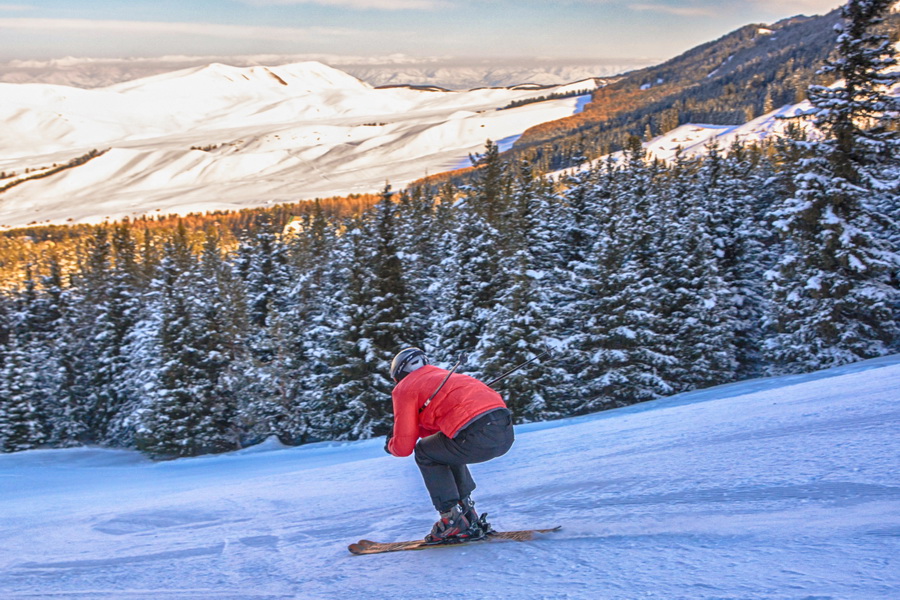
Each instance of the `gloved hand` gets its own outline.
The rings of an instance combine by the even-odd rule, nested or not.
[[[384,447],[385,452],[392,455],[392,454],[389,449],[389,444],[392,438],[392,435],[388,434],[390,435],[387,435]]]

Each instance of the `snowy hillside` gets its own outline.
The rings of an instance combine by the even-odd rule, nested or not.
[[[787,105],[741,125],[684,124],[644,144],[645,148],[650,155],[665,160],[672,160],[678,152],[688,155],[705,154],[708,150],[710,143],[714,143],[722,150],[726,150],[735,142],[749,144],[770,141],[772,136],[783,134],[791,122],[786,117],[807,113],[811,110],[811,106],[807,101],[796,105]]]
[[[315,61],[276,67],[235,67],[213,64],[92,90],[42,84],[0,84],[0,171],[16,174],[0,182],[0,224],[15,227],[34,222],[94,222],[131,215],[229,209],[333,195],[379,191],[387,180],[397,187],[428,174],[456,168],[490,139],[507,146],[528,127],[573,114],[581,109],[586,98],[575,96],[498,111],[516,100],[593,89],[594,80],[543,89],[487,89],[464,92],[419,91],[405,88],[377,89],[343,72]],[[81,158],[94,149],[104,153],[89,161]],[[60,170],[53,168],[77,160],[77,166]]]
[[[491,543],[376,556],[351,556],[345,546],[360,538],[395,540],[421,536],[431,527],[433,515],[413,460],[384,456],[380,440],[290,448],[267,444],[232,454],[154,464],[132,452],[86,449],[33,451],[0,456],[0,594],[3,598],[180,599],[484,598],[655,599],[808,599],[873,600],[896,598],[900,584],[900,481],[898,477],[900,356],[892,356],[814,374],[744,382],[575,419],[518,427],[516,444],[508,455],[472,469],[480,485],[474,496],[499,529],[562,525],[563,531],[530,543]]]

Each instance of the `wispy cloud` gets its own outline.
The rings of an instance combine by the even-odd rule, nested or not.
[[[715,12],[712,8],[697,6],[676,6],[663,4],[645,3],[629,4],[629,6],[632,10],[639,11],[652,12],[682,16],[714,16]]]
[[[772,9],[783,9],[791,6],[793,11],[823,14],[845,3],[845,0],[746,0],[750,3]]]
[[[631,3],[627,6],[633,10],[675,15],[680,16],[700,16],[707,17],[716,16],[726,7],[736,10],[746,10],[749,5],[777,12],[794,11],[792,13],[823,14],[842,4],[845,0],[677,0],[666,3],[657,1]],[[606,2],[606,0],[593,0],[597,2]]]
[[[345,37],[360,35],[359,31],[347,28],[321,27],[294,28],[290,27],[246,26],[202,23],[71,19],[0,18],[0,30],[11,29],[51,32],[55,31],[104,32],[139,35],[156,34],[182,34],[230,39],[254,39],[284,41],[296,41],[300,39],[326,36],[331,37]]]
[[[254,6],[280,6],[310,4],[365,10],[383,10],[387,11],[408,10],[431,10],[445,8],[453,4],[447,0],[240,0],[244,3]]]
[[[31,5],[19,4],[0,4],[0,12],[20,12],[24,11],[33,10],[37,8]]]

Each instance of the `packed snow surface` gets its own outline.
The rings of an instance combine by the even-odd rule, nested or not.
[[[239,67],[211,64],[91,90],[47,84],[0,84],[0,171],[13,176],[0,179],[0,226],[20,226],[35,223],[93,222],[130,216],[226,210],[335,195],[381,191],[387,181],[397,188],[424,176],[448,170],[484,148],[486,140],[512,139],[534,125],[572,115],[582,109],[585,99],[577,95],[505,109],[510,103],[556,94],[584,92],[597,86],[593,79],[543,89],[534,87],[481,89],[459,92],[402,88],[377,89],[344,72],[314,61],[277,67]],[[53,166],[66,165],[94,150],[104,153],[84,163],[53,173]]]
[[[375,556],[351,556],[346,545],[361,538],[389,541],[418,538],[428,532],[434,517],[413,459],[396,459],[382,453],[383,439],[288,448],[270,442],[232,454],[154,463],[134,452],[95,449],[41,450],[0,456],[0,598],[151,599],[515,598],[879,600],[896,599],[900,590],[900,405],[900,355],[813,374],[748,381],[589,416],[517,427],[517,442],[507,456],[472,468],[480,485],[474,497],[499,530],[562,525],[562,530],[530,543],[492,542]]]

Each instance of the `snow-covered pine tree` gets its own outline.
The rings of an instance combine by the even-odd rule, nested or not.
[[[893,44],[876,28],[895,2],[891,0],[851,0],[844,7],[835,56],[822,70],[838,79],[832,86],[812,86],[809,91],[813,120],[820,138],[797,142],[804,155],[800,163],[796,193],[774,209],[775,226],[789,238],[789,250],[771,276],[777,309],[776,334],[769,342],[768,350],[776,372],[819,369],[889,353],[898,336],[896,313],[898,290],[892,277],[900,260],[886,230],[889,218],[878,211],[879,199],[888,193],[896,198],[897,182],[884,180],[884,173],[896,173],[898,138],[896,123],[900,110],[897,98],[889,93],[889,87],[900,79]]]
[[[36,448],[45,440],[44,415],[40,414],[43,401],[43,391],[37,383],[35,371],[37,364],[33,352],[21,346],[18,334],[14,330],[2,351],[2,363],[0,363],[0,452],[12,452]]]
[[[157,292],[152,310],[157,320],[157,362],[156,383],[140,412],[140,426],[136,434],[137,445],[142,450],[156,456],[187,456],[236,449],[239,445],[234,425],[234,409],[232,399],[217,386],[224,365],[221,332],[216,326],[216,321],[221,315],[209,317],[209,299],[198,297],[198,270],[184,226],[180,224],[175,234],[166,242],[155,285]]]
[[[551,280],[554,274],[552,267],[561,260],[555,253],[551,232],[550,189],[545,179],[535,179],[530,162],[523,162],[514,180],[511,198],[503,204],[509,208],[503,219],[506,233],[501,239],[504,253],[500,265],[508,284],[497,294],[497,304],[492,308],[476,349],[484,376],[496,376],[535,357],[550,344],[557,345],[550,338],[550,322],[554,312],[550,304],[550,296],[554,287]],[[554,384],[565,376],[552,365],[536,361],[509,376],[501,385],[508,405],[518,421],[535,421],[561,415],[553,400]]]
[[[386,433],[392,410],[389,404],[390,383],[386,375],[388,357],[384,351],[376,346],[373,327],[375,310],[372,301],[375,294],[371,279],[371,247],[368,242],[372,234],[371,224],[359,218],[345,231],[340,240],[342,303],[336,316],[335,326],[337,331],[331,350],[330,370],[326,393],[311,405],[311,429],[318,436],[334,439],[354,439],[374,436],[376,431]]]
[[[400,229],[398,215],[399,208],[394,199],[394,194],[387,185],[381,199],[373,208],[372,220],[371,255],[374,319],[375,323],[373,341],[388,361],[403,346],[420,345],[425,335],[426,307],[419,305],[418,298],[411,292],[409,284],[410,273],[418,268],[418,262],[412,260],[412,254],[402,247],[403,239],[399,237]]]
[[[499,231],[503,229],[502,219],[508,209],[507,203],[510,197],[510,187],[511,179],[506,163],[500,156],[500,150],[496,143],[487,139],[484,153],[480,155],[471,155],[470,159],[475,170],[472,185],[466,190],[466,205],[476,213],[493,228]]]
[[[47,440],[51,414],[54,409],[52,400],[48,393],[52,387],[55,370],[48,344],[50,336],[49,326],[52,315],[37,288],[30,265],[26,271],[26,277],[15,304],[7,307],[4,326],[5,342],[0,350],[0,452],[9,452],[35,448]]]
[[[335,249],[337,271],[336,276],[340,286],[339,302],[334,318],[335,335],[328,349],[328,375],[324,383],[324,393],[309,403],[309,427],[313,436],[323,439],[353,439],[361,432],[371,432],[366,400],[375,408],[383,405],[384,397],[370,388],[374,384],[386,389],[386,383],[378,371],[385,359],[375,353],[368,326],[371,319],[369,257],[366,239],[370,232],[364,219],[358,218],[347,221]],[[386,405],[381,411],[382,423],[387,411]]]
[[[689,160],[679,155],[667,172],[668,179],[665,184],[669,192],[660,200],[666,218],[662,219],[656,270],[662,293],[659,303],[665,332],[671,345],[669,353],[678,360],[670,370],[670,376],[678,391],[706,387],[732,380],[737,369],[735,354],[735,307],[732,294],[721,273],[717,244],[716,217],[722,210],[718,197],[709,193],[715,189],[702,185],[698,172],[700,160]],[[707,183],[721,165],[717,147],[711,147],[709,156],[703,162],[707,164]]]
[[[45,387],[47,398],[47,442],[55,448],[80,444],[90,440],[87,423],[89,406],[87,402],[89,380],[83,372],[86,364],[81,353],[85,345],[81,302],[82,298],[78,289],[71,285],[64,284],[59,258],[52,254],[47,260],[47,274],[41,278],[41,294],[37,301],[40,326],[36,331],[43,335],[48,354],[46,364],[42,365],[44,376],[41,385]]]
[[[580,281],[581,295],[577,305],[585,321],[574,343],[583,360],[574,377],[584,383],[579,398],[572,403],[571,414],[578,414],[650,400],[673,391],[667,375],[676,359],[669,354],[671,347],[662,331],[660,308],[661,284],[654,268],[661,231],[661,216],[659,212],[659,164],[647,164],[643,150],[638,139],[628,150],[623,167],[615,171],[617,180],[613,196],[601,203],[598,234],[585,261],[574,270]]]
[[[194,344],[197,354],[197,400],[203,403],[207,412],[203,425],[207,438],[206,444],[213,452],[239,448],[241,444],[241,432],[237,423],[238,395],[243,375],[238,359],[243,353],[242,337],[244,312],[240,296],[235,297],[233,275],[230,267],[223,259],[219,232],[210,227],[206,232],[199,264],[192,275],[194,297],[193,301],[195,340]]]
[[[588,353],[594,349],[586,326],[594,310],[596,277],[602,277],[593,258],[594,247],[601,235],[606,235],[618,210],[611,200],[617,197],[618,163],[612,156],[605,161],[569,174],[563,181],[565,191],[555,213],[554,227],[561,260],[555,268],[556,288],[552,294],[557,319],[552,328],[559,345],[556,362],[567,372],[566,383],[559,382],[554,394],[567,400],[557,402],[567,414],[578,409],[591,392],[585,389],[586,383],[580,379],[580,371],[588,361]]]
[[[432,215],[429,229],[425,232],[430,246],[429,254],[425,258],[426,279],[410,282],[416,294],[421,294],[423,299],[422,308],[428,312],[425,324],[425,338],[423,347],[432,359],[438,362],[451,362],[458,357],[458,349],[446,348],[441,345],[442,324],[448,320],[449,310],[449,288],[451,276],[447,269],[452,262],[449,256],[457,244],[458,217],[460,213],[457,206],[459,191],[450,184],[445,184],[437,193],[437,197],[431,197],[432,207]],[[418,235],[413,223],[404,215],[402,221],[405,225],[404,237],[411,241]],[[410,243],[405,243],[403,247],[410,248]],[[413,242],[411,247],[416,248],[417,244]]]
[[[415,299],[406,308],[409,313],[408,317],[414,329],[420,333],[419,345],[428,352],[436,343],[433,324],[437,314],[441,310],[440,301],[443,295],[440,283],[442,278],[441,261],[446,250],[445,235],[452,229],[454,222],[451,194],[446,203],[439,203],[432,189],[427,187],[419,187],[400,193],[395,217],[397,234],[396,242],[409,296]]]
[[[761,375],[765,364],[762,352],[763,330],[763,315],[768,312],[768,289],[764,275],[778,249],[778,244],[765,220],[774,197],[766,185],[769,173],[759,151],[736,142],[729,148],[726,156],[714,160],[712,155],[703,163],[700,173],[700,184],[713,209],[709,213],[710,223],[720,274],[729,290],[727,301],[733,308],[731,323],[735,358],[738,367],[733,378],[744,379]]]
[[[264,213],[257,220],[254,230],[242,244],[242,248],[248,252],[245,256],[246,264],[241,266],[248,296],[248,308],[252,325],[258,328],[266,328],[269,317],[284,297],[284,292],[290,281],[290,275],[286,267],[288,263],[287,247],[281,241],[274,221],[271,215]],[[270,350],[259,349],[264,354]]]
[[[66,385],[67,393],[74,394],[73,402],[83,414],[86,427],[80,442],[99,442],[104,436],[107,424],[112,413],[107,411],[104,401],[107,391],[104,387],[105,378],[99,375],[102,370],[100,365],[103,340],[103,336],[98,334],[97,323],[101,321],[105,308],[109,307],[111,285],[112,246],[109,225],[98,225],[93,230],[87,241],[80,267],[73,278],[74,285],[71,291],[71,305],[74,309],[69,314],[70,336],[67,341],[75,347],[67,358],[73,362],[68,367],[71,379]]]
[[[140,316],[140,297],[138,287],[138,270],[136,244],[128,222],[113,226],[111,245],[111,263],[108,275],[99,280],[107,284],[105,294],[93,293],[99,300],[94,328],[96,333],[94,338],[96,363],[90,383],[89,403],[92,413],[90,421],[95,439],[106,444],[127,446],[133,444],[133,430],[129,416],[139,407],[135,381],[128,377],[129,366],[126,346]]]
[[[326,439],[330,433],[327,423],[330,415],[316,414],[323,406],[323,399],[332,394],[329,386],[330,364],[336,336],[335,323],[340,294],[336,275],[336,228],[327,220],[319,202],[315,200],[312,212],[303,216],[302,226],[288,241],[292,271],[296,274],[286,298],[284,309],[278,313],[277,329],[280,341],[277,359],[279,375],[283,386],[283,413],[276,423],[277,433],[283,441],[294,444]]]
[[[235,263],[236,274],[242,281],[247,313],[247,329],[242,339],[246,342],[247,353],[242,357],[245,386],[240,395],[242,399],[239,411],[244,434],[249,442],[258,441],[277,432],[276,422],[283,419],[284,385],[277,360],[282,345],[279,315],[284,311],[288,293],[293,284],[287,246],[282,240],[271,215],[264,213],[258,217],[253,227],[243,235]]]
[[[499,251],[497,241],[499,234],[470,206],[463,204],[457,208],[455,218],[456,228],[448,238],[449,245],[442,262],[443,277],[439,285],[439,303],[441,320],[437,324],[437,350],[435,356],[436,361],[451,361],[462,353],[471,353],[471,364],[477,367],[470,373],[478,377],[480,360],[475,352],[493,309],[497,304],[497,295],[506,285],[498,280]]]
[[[317,419],[326,419],[319,427],[330,427],[333,439],[359,439],[385,434],[390,430],[392,418],[391,393],[393,386],[388,373],[390,361],[394,354],[404,347],[420,346],[424,337],[406,281],[404,267],[401,261],[396,218],[397,207],[387,186],[380,200],[370,211],[351,222],[339,241],[343,303],[336,318],[338,333],[333,350],[329,388],[314,412]]]

